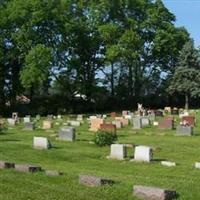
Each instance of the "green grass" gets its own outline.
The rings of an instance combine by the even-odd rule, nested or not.
[[[89,132],[87,122],[77,129],[77,141],[73,143],[58,141],[54,138],[59,126],[57,126],[51,131],[46,131],[39,129],[35,131],[24,131],[21,124],[13,129],[9,129],[4,133],[0,134],[0,160],[12,161],[16,163],[27,163],[41,166],[44,169],[64,171],[64,176],[58,177],[48,177],[43,173],[28,174],[17,172],[11,169],[4,170],[0,170],[0,200],[72,200],[121,200],[136,199],[132,194],[132,189],[133,185],[139,185],[154,186],[164,188],[175,189],[179,195],[178,199],[183,200],[196,200],[200,199],[199,187],[200,177],[200,170],[194,169],[194,163],[200,160],[200,127],[195,127],[195,136],[191,137],[179,137],[175,136],[175,130],[171,131],[158,130],[156,127],[148,127],[138,131],[134,131],[131,126],[122,129],[118,131],[118,142],[139,145],[147,145],[154,148],[154,159],[164,159],[176,162],[177,166],[173,168],[168,168],[160,165],[160,161],[156,161],[149,164],[124,161],[110,160],[106,159],[110,152],[110,147],[98,147],[94,144],[88,144],[93,138],[93,133]],[[90,188],[79,184],[78,178],[79,174],[87,174],[101,176],[113,179],[117,182],[112,186]],[[49,138],[54,147],[49,150],[33,150],[32,143],[33,136],[45,136]],[[130,148],[128,153],[129,157],[133,156],[134,151]]]

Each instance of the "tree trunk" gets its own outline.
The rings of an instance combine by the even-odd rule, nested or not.
[[[188,110],[189,108],[189,95],[187,94],[185,94],[185,109]]]

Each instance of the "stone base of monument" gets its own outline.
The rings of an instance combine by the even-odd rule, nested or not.
[[[107,185],[111,185],[114,184],[114,181],[110,179],[99,177],[87,175],[80,175],[79,178],[79,183],[84,185],[92,187],[97,186]]]
[[[15,163],[12,163],[4,161],[0,161],[0,169],[4,169],[15,168]]]
[[[176,198],[176,195],[177,197],[176,191],[172,190],[156,188],[152,187],[140,186],[138,186],[137,185],[133,187],[133,195],[139,198],[147,200],[171,200],[175,198]]]

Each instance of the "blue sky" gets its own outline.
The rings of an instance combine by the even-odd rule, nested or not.
[[[163,0],[163,1],[165,5],[176,17],[176,26],[182,26],[186,27],[186,28],[195,42],[195,46],[200,46],[200,0]]]

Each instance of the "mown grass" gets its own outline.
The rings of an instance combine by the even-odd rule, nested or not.
[[[88,125],[86,122],[81,127],[77,128],[77,141],[73,143],[69,142],[64,142],[56,140],[55,135],[57,133],[59,126],[55,126],[51,131],[47,131],[39,129],[32,132],[23,130],[22,123],[13,129],[9,129],[4,133],[0,133],[0,160],[12,161],[16,163],[27,163],[41,166],[44,169],[56,170],[64,172],[64,176],[58,177],[48,177],[43,173],[28,174],[17,172],[13,170],[0,170],[0,200],[7,200],[72,200],[118,200],[138,199],[132,195],[132,189],[133,185],[143,185],[174,189],[178,192],[180,200],[196,200],[200,199],[199,187],[200,177],[200,170],[194,169],[194,163],[200,160],[200,129],[197,125],[195,129],[195,136],[191,137],[179,137],[175,136],[175,130],[171,131],[158,130],[156,127],[148,127],[138,131],[133,130],[131,125],[118,131],[118,142],[139,145],[147,145],[154,148],[154,157],[155,161],[149,164],[131,162],[128,160],[123,161],[111,160],[105,159],[110,152],[110,147],[98,147],[94,144],[88,144],[93,138],[93,133],[88,131]],[[117,182],[112,186],[90,188],[79,184],[78,178],[79,174],[87,174],[101,176],[113,179]],[[49,150],[36,150],[32,148],[32,144],[33,136],[45,136],[49,138],[54,147]],[[159,160],[163,159],[176,162],[177,166],[173,168],[168,168],[160,165]],[[129,149],[128,156],[133,157],[133,149]],[[199,120],[200,116],[198,113],[197,117]]]

